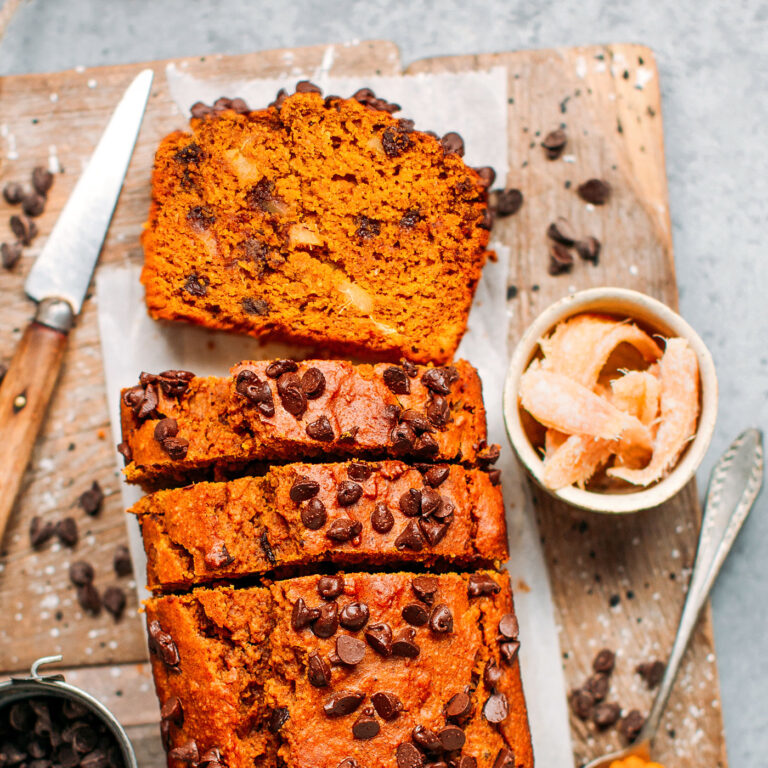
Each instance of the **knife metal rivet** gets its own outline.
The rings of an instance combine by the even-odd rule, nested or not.
[[[13,405],[13,409],[14,413],[18,413],[26,406],[27,402],[26,395],[23,393],[18,395],[14,398]]]

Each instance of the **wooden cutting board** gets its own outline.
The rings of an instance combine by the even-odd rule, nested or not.
[[[498,222],[493,235],[510,247],[510,342],[548,304],[571,291],[608,283],[642,290],[676,307],[677,297],[666,184],[658,75],[651,51],[640,46],[620,45],[429,59],[411,64],[408,73],[459,71],[501,66],[508,70],[509,185],[521,188],[526,202],[516,216]],[[107,410],[94,302],[87,302],[68,349],[61,379],[2,549],[0,587],[0,672],[22,670],[41,652],[63,652],[67,666],[79,668],[73,680],[100,694],[129,727],[143,767],[163,765],[156,726],[156,706],[146,663],[146,647],[131,582],[115,577],[111,565],[114,548],[126,538]],[[627,709],[648,710],[652,697],[634,672],[635,664],[668,655],[695,551],[700,513],[693,483],[679,497],[657,510],[619,519],[577,513],[534,491],[533,496],[550,572],[567,681],[574,688],[586,680],[594,654],[604,646],[619,652],[610,697]],[[139,69],[152,65],[157,76],[138,144],[103,254],[102,263],[140,263],[138,236],[147,212],[151,158],[161,137],[184,122],[170,98],[163,73],[166,61],[50,74],[0,78],[0,183],[26,179],[34,165],[62,164],[45,213],[38,222],[42,233],[13,272],[0,274],[0,360],[9,357],[34,308],[23,296],[23,279],[75,183],[123,89]],[[661,762],[681,768],[726,767],[718,681],[709,615],[704,616],[686,660],[658,743]],[[287,71],[313,73],[332,60],[331,75],[365,76],[401,72],[397,48],[387,41],[281,50],[242,56],[175,60],[176,65],[202,77],[278,77]],[[97,587],[121,582],[130,595],[125,618],[117,625],[108,616],[81,617],[67,574],[69,563],[82,558],[95,564]],[[570,275],[548,276],[546,228],[557,215],[568,218],[580,234],[594,234],[604,244],[599,266],[578,262]],[[81,540],[74,552],[52,545],[31,552],[27,532],[34,515],[54,520],[71,514],[80,524]],[[603,734],[572,718],[576,766],[620,743],[614,729]],[[610,204],[592,209],[577,197],[574,187],[593,176],[609,181],[614,191]],[[85,517],[76,500],[96,479],[108,494],[100,517]],[[539,143],[547,132],[562,125],[570,138],[562,159],[548,161]],[[0,240],[12,239],[6,221],[11,209],[0,200]]]

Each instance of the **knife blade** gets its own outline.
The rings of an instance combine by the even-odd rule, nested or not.
[[[48,240],[32,268],[25,284],[26,294],[38,303],[33,322],[26,328],[0,387],[0,537],[1,541],[40,427],[56,382],[63,357],[68,333],[82,305],[117,203],[143,118],[153,78],[153,71],[148,69],[138,74],[127,88],[57,221]]]

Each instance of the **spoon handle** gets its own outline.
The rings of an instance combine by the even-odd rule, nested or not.
[[[655,701],[637,741],[652,740],[656,733],[686,649],[713,584],[730,549],[759,492],[762,483],[763,463],[762,434],[760,430],[753,428],[745,431],[733,442],[717,463],[710,477],[697,553],[678,630]]]

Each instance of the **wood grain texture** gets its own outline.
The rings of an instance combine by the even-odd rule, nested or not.
[[[95,304],[87,300],[71,334],[58,385],[23,482],[24,492],[14,511],[0,553],[0,671],[26,670],[36,657],[61,652],[68,666],[144,661],[147,651],[132,578],[117,579],[111,567],[115,546],[126,542],[124,515],[120,499],[113,437],[110,433]],[[149,170],[160,138],[187,123],[170,99],[164,73],[166,61],[152,63],[0,78],[0,189],[7,181],[27,182],[34,166],[57,162],[63,167],[50,192],[45,213],[37,220],[41,233],[13,271],[0,270],[0,362],[9,360],[35,310],[23,293],[23,282],[126,86],[141,69],[152,65],[156,75],[143,126],[101,257],[101,263],[135,263],[143,259],[138,239],[149,208]],[[329,47],[316,47],[270,51],[242,56],[213,56],[175,60],[176,65],[193,75],[231,80],[241,77],[274,77],[319,71]],[[104,613],[96,618],[83,616],[68,578],[69,563],[83,559],[95,565],[97,589],[118,583],[126,589],[128,601],[124,618],[118,623]],[[400,70],[398,49],[390,42],[366,42],[335,46],[331,75],[397,74]],[[80,541],[73,551],[51,541],[37,553],[29,548],[28,528],[35,514],[52,521],[72,515],[80,525]],[[85,517],[76,500],[97,479],[107,495],[100,516]],[[0,198],[0,241],[14,241],[7,218],[17,211]]]
[[[57,380],[67,341],[67,335],[33,321],[26,329],[0,387],[0,474],[2,489],[0,496],[0,538],[1,542],[41,425],[45,417],[50,399]]]
[[[526,326],[548,305],[572,291],[600,285],[615,285],[640,290],[678,307],[666,181],[658,74],[652,52],[639,45],[617,45],[431,59],[414,63],[408,72],[443,72],[503,66],[508,70],[509,159],[508,185],[520,188],[526,200],[517,216],[497,222],[493,235],[511,249],[510,344],[514,344]],[[650,512],[618,518],[577,512],[531,488],[552,582],[566,678],[571,687],[580,686],[590,674],[593,657],[604,646],[619,654],[609,696],[626,710],[637,708],[647,713],[653,696],[633,671],[638,662],[666,658],[676,630],[698,538],[700,511],[693,482],[676,499]],[[678,768],[727,765],[710,616],[704,614],[682,668],[658,742],[659,762]],[[570,274],[549,276],[546,229],[557,216],[567,217],[580,235],[594,235],[604,244],[598,267],[578,260]],[[572,717],[576,766],[621,745],[615,729],[600,734],[594,726]],[[609,204],[599,207],[586,205],[574,191],[579,184],[593,177],[607,180],[614,190]],[[546,133],[562,125],[569,139],[563,157],[556,161],[547,160],[540,144]]]

